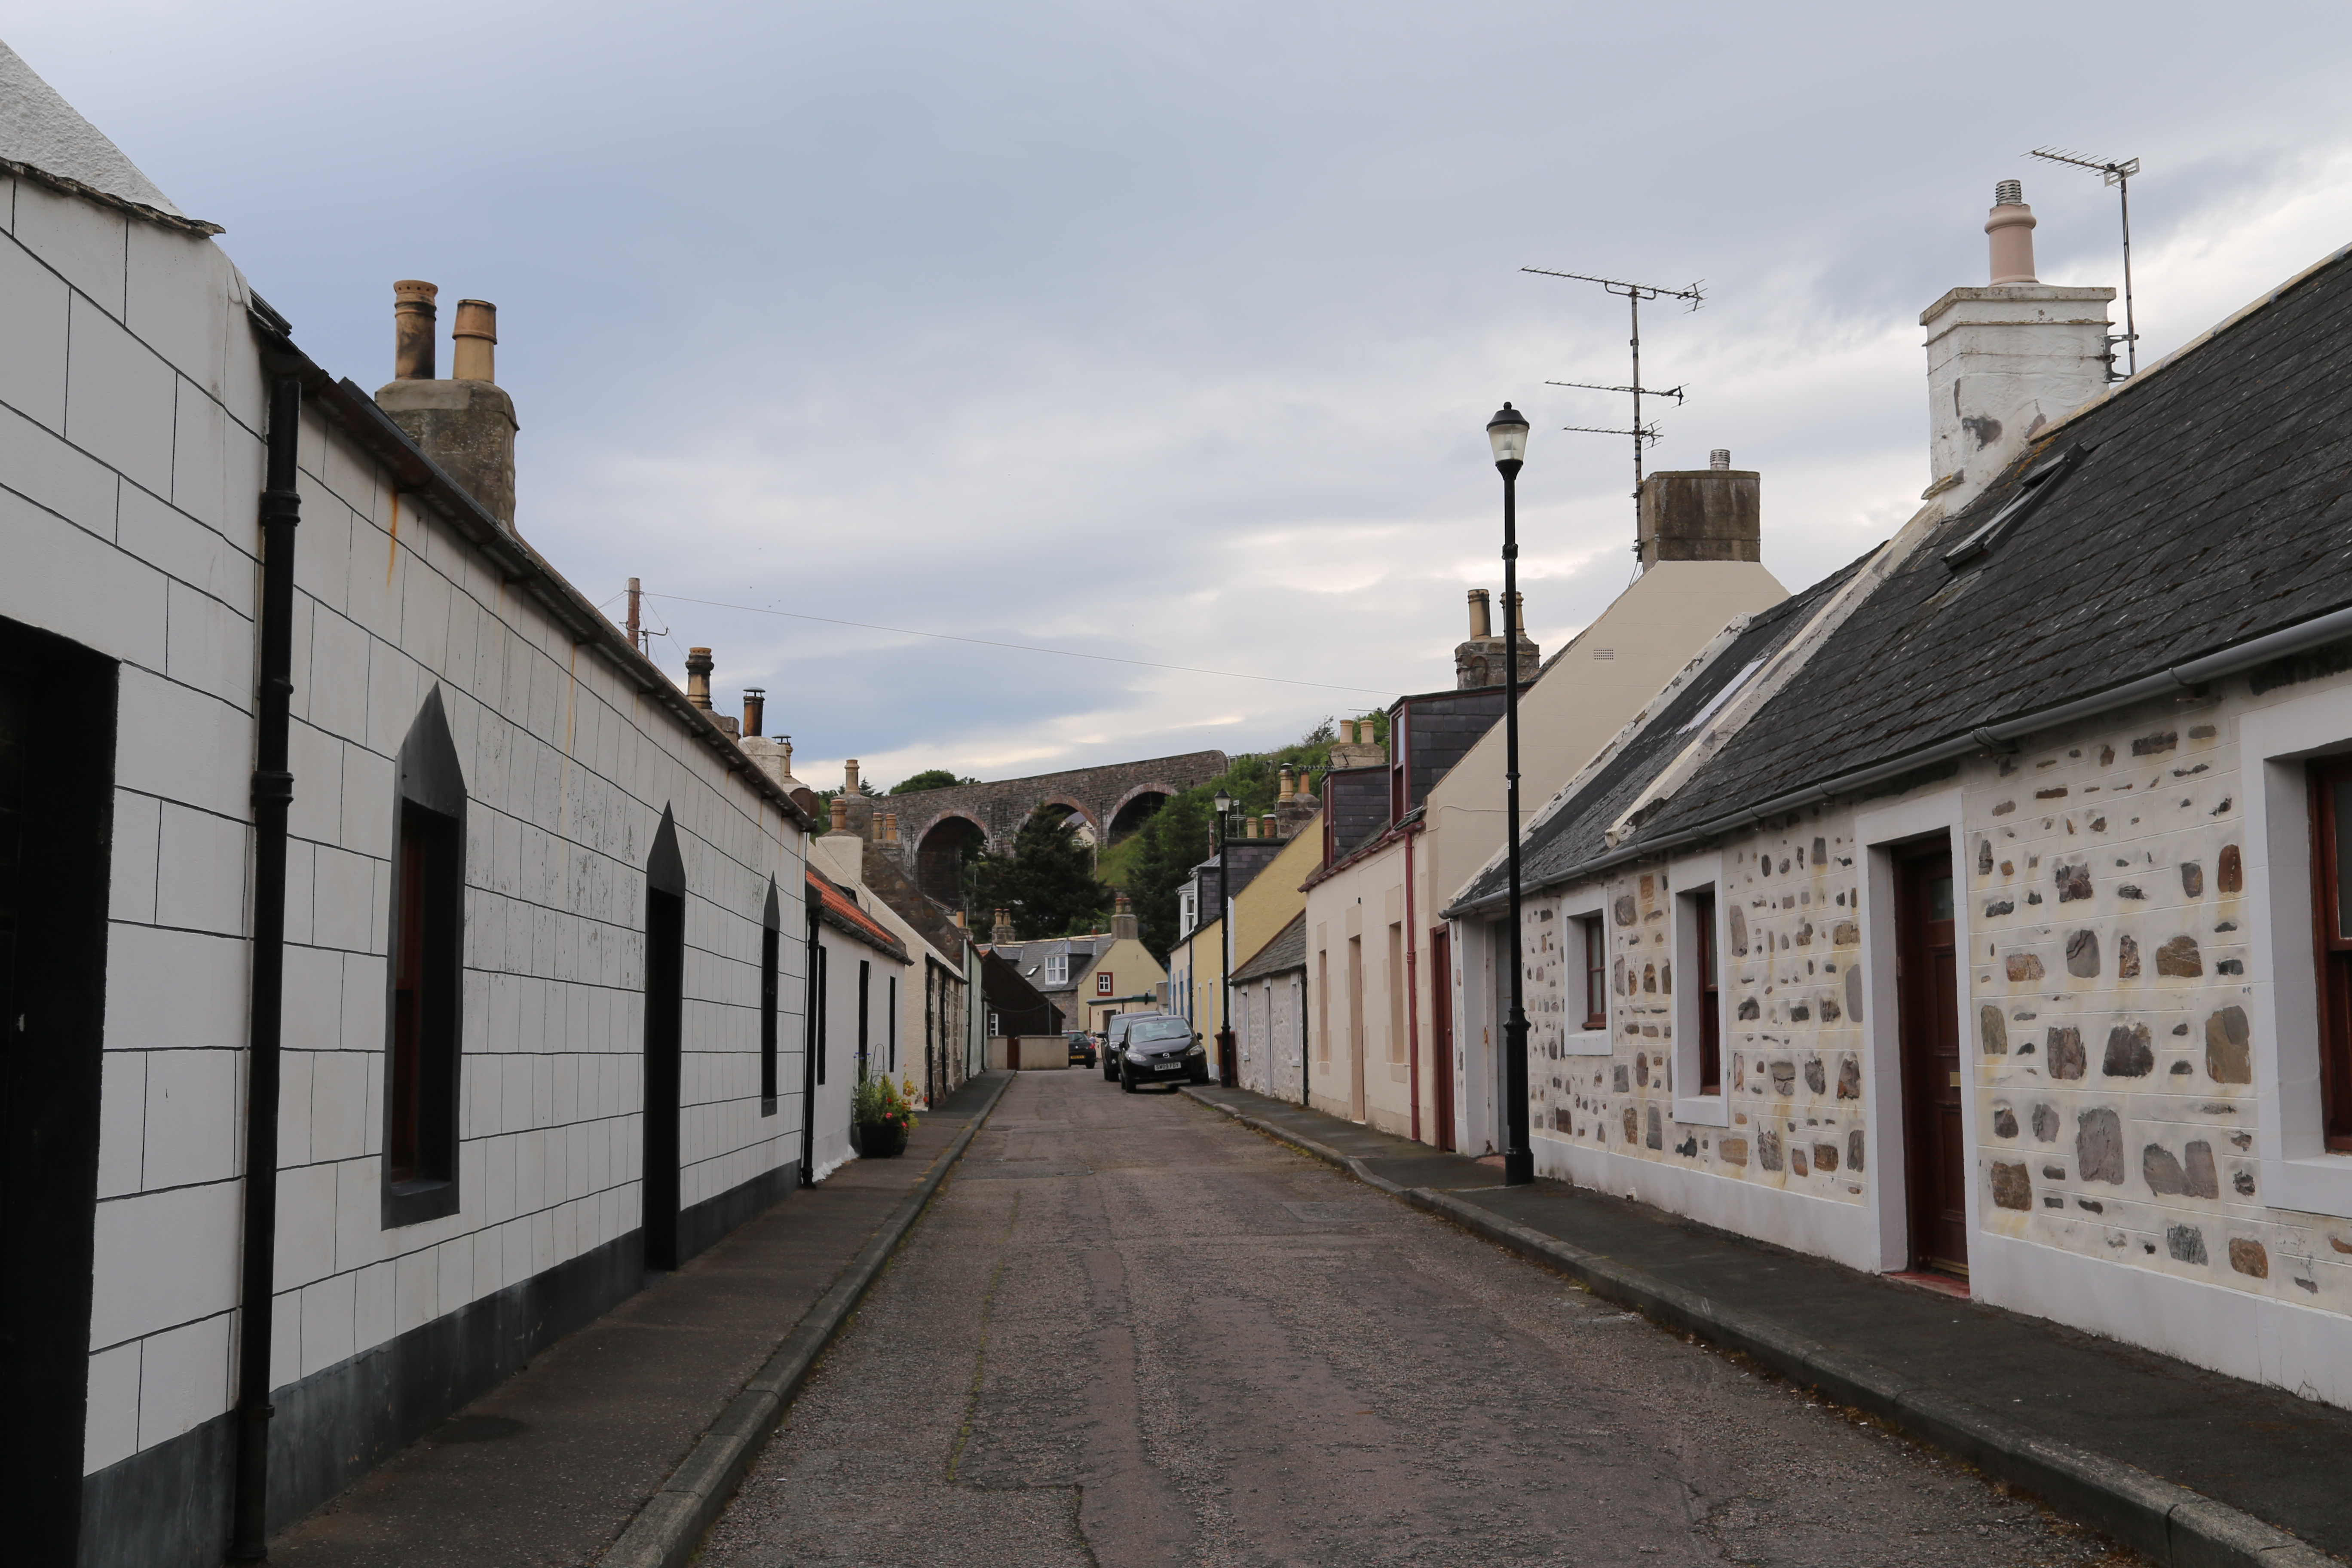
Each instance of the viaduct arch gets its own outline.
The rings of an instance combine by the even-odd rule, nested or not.
[[[978,784],[950,786],[891,797],[887,807],[899,815],[899,848],[906,871],[926,893],[953,904],[961,899],[960,857],[964,841],[976,835],[988,847],[1008,848],[1024,823],[1042,805],[1062,805],[1084,818],[1105,844],[1132,829],[1146,813],[1139,809],[1153,797],[1166,797],[1223,773],[1230,764],[1225,752],[1208,751]]]

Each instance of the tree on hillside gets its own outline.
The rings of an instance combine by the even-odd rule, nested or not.
[[[973,784],[981,782],[978,778],[955,775],[950,769],[932,768],[921,771],[890,787],[887,795],[895,795],[964,784]]]
[[[1021,829],[1009,856],[983,855],[967,867],[969,896],[977,926],[986,931],[998,907],[1009,910],[1017,933],[1022,940],[1054,937],[1092,930],[1111,904],[1110,891],[1094,878],[1091,853],[1047,812],[1034,813]]]
[[[1130,859],[1127,886],[1138,920],[1139,939],[1164,966],[1171,945],[1181,937],[1179,892],[1195,867],[1213,852],[1210,801],[1215,786],[1204,785],[1181,793],[1165,803],[1137,832],[1137,846]]]

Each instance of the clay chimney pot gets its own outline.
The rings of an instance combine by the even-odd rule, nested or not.
[[[457,301],[453,327],[453,379],[495,384],[496,305],[483,300],[465,299]]]
[[[2030,207],[2022,202],[2021,182],[2005,180],[1996,186],[1996,202],[1984,226],[1990,239],[1990,280],[1993,286],[2036,283],[2032,233],[2037,222]]]
[[[408,279],[395,281],[395,380],[430,380],[436,376],[436,300],[437,286],[426,280]]]

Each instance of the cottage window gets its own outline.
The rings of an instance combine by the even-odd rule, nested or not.
[[[1607,940],[1603,918],[1597,914],[1574,921],[1584,977],[1583,1029],[1590,1031],[1607,1029]]]
[[[1724,1068],[1721,961],[1723,934],[1719,926],[1722,857],[1711,854],[1673,865],[1662,881],[1672,889],[1673,958],[1658,965],[1657,997],[1671,1022],[1670,1087],[1678,1122],[1726,1126],[1730,1112],[1723,1086]],[[1653,1002],[1645,988],[1640,999],[1644,1005]]]
[[[389,935],[382,1223],[390,1228],[457,1212],[466,795],[462,774],[437,689],[429,694],[398,755]]]
[[[1113,993],[1113,976],[1110,971],[1098,971],[1096,975],[1096,994],[1099,996],[1110,996]]]
[[[781,952],[781,909],[777,889],[772,879],[764,908],[761,961],[760,1115],[774,1115],[777,1110],[778,1026]]]
[[[1066,952],[1047,953],[1045,961],[1045,983],[1048,986],[1062,986],[1069,984],[1069,954]]]
[[[2314,762],[2309,767],[2313,857],[2315,959],[2318,982],[2319,1061],[2326,1147],[2338,1152],[2352,1152],[2352,759],[2338,757]]]
[[[401,811],[394,912],[390,1119],[387,1133],[387,1179],[396,1185],[447,1180],[453,1172],[451,1140],[441,1134],[454,1079],[455,977],[449,942],[461,914],[450,908],[452,891],[462,893],[455,863],[456,833],[449,819],[405,802]]]

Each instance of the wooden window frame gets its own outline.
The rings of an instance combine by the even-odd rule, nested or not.
[[[2347,889],[2343,873],[2341,827],[2330,798],[2336,786],[2352,785],[2352,757],[2339,755],[2313,759],[2305,768],[2310,827],[2315,977],[2324,1148],[2333,1153],[2352,1153],[2352,936],[2345,935]]]
[[[772,879],[763,911],[760,981],[760,1116],[768,1117],[778,1113],[779,1019],[782,951],[780,896]]]
[[[1572,917],[1583,949],[1582,960],[1585,991],[1582,1026],[1583,1032],[1606,1031],[1609,1026],[1607,996],[1609,952],[1605,915],[1599,913]]]
[[[1690,893],[1695,944],[1694,975],[1685,984],[1696,982],[1698,1028],[1696,1094],[1701,1097],[1718,1097],[1723,1093],[1720,963],[1717,930],[1717,889],[1711,885]]]
[[[467,795],[437,687],[426,696],[397,759],[387,926],[385,1037],[380,1223],[387,1230],[445,1216],[459,1211]]]

